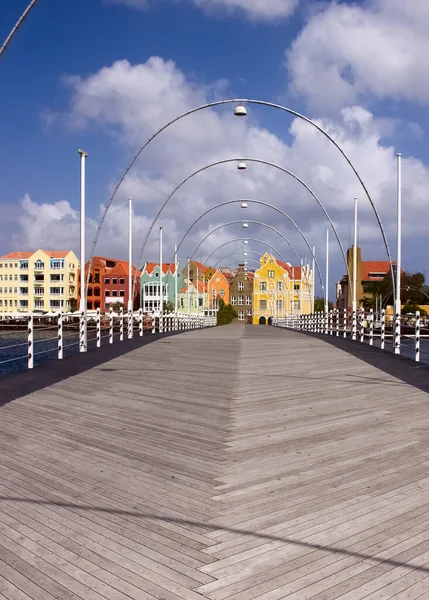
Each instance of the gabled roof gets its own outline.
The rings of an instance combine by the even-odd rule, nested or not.
[[[198,293],[202,293],[201,294],[206,292],[205,286],[204,286],[202,281],[198,279],[198,282],[189,282],[185,287],[180,290],[180,293],[187,293],[188,289],[188,285],[189,285],[190,291],[193,289],[198,291]]]
[[[192,261],[201,274],[205,274],[211,268],[210,266],[206,266],[201,263],[196,261]]]
[[[362,268],[361,275],[362,281],[373,280],[382,280],[385,275],[389,274],[390,270],[390,265],[389,261],[361,261]],[[377,278],[373,277],[368,276],[371,272],[376,273],[382,273],[385,274]],[[392,264],[396,264],[395,260]]]
[[[163,263],[162,266],[162,270],[163,274],[167,275],[169,271],[172,274],[176,273],[175,272],[175,264],[173,263]],[[147,262],[144,266],[142,272],[146,271],[145,272],[149,274],[149,275],[153,273],[154,270],[157,266],[159,269],[159,263],[157,263]]]
[[[0,258],[7,259],[27,259],[40,250],[46,254],[51,258],[66,258],[71,251],[72,250],[62,251],[53,251],[40,249],[32,252],[13,252],[6,255]]]
[[[12,252],[0,258],[5,259],[27,259],[35,253],[33,252]]]
[[[217,268],[214,272],[212,276],[209,281],[211,281],[215,278],[217,274],[222,276],[229,285],[230,277],[231,279],[230,274],[225,273],[222,268]]]

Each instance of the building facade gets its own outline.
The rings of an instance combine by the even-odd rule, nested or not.
[[[75,310],[77,306],[78,291],[77,287],[78,259],[72,251],[49,251],[40,249],[34,252],[14,252],[0,258],[0,315],[34,312],[44,313]]]
[[[160,269],[159,264],[147,262],[144,266],[141,273],[140,286],[141,306],[144,312],[159,312],[161,305],[160,276]],[[175,306],[175,264],[163,263],[162,268],[163,277],[162,278],[163,296],[162,300],[163,304],[168,303]],[[178,270],[178,276],[177,289],[180,291],[184,284],[183,276]]]
[[[220,269],[216,269],[207,283],[208,301],[208,310],[217,309],[219,302],[218,302],[221,298],[228,305],[230,302],[229,283],[232,275]]]
[[[252,324],[253,289],[254,283],[254,273],[250,272],[246,272],[244,264],[239,264],[237,269],[230,282],[229,286],[230,304],[238,311],[238,322]]]
[[[274,317],[283,318],[289,316],[297,316],[301,314],[310,314],[312,309],[313,287],[313,276],[309,266],[296,266],[276,260],[274,256],[266,252],[260,259],[260,268],[255,271],[253,295],[253,324],[270,324]]]
[[[85,266],[85,279],[88,283],[87,288],[87,310],[95,310],[99,308],[103,313],[109,311],[111,305],[118,303],[123,304],[125,311],[128,307],[129,289],[129,262],[101,256],[95,256],[93,259],[89,278],[89,282],[88,277],[89,261]],[[140,272],[133,266],[132,274],[133,282],[136,277],[136,284],[134,289],[133,308],[135,310],[139,308],[140,300]],[[78,298],[80,303],[80,272],[79,279]]]
[[[365,290],[369,283],[380,282],[391,272],[389,261],[362,261],[361,247],[357,247],[357,259],[356,278],[357,282],[356,291],[357,306],[359,307],[367,296],[369,299],[372,295]],[[352,310],[353,292],[353,287],[349,280],[348,274],[344,274],[342,278],[336,285],[336,300],[337,308],[341,310],[346,309],[350,312]],[[347,263],[351,278],[354,279],[353,270],[353,246],[347,250]],[[396,260],[393,264],[395,276],[396,274]]]
[[[208,301],[207,288],[202,281],[196,281],[194,282],[186,282],[184,286],[180,291],[178,297],[178,311],[182,313],[191,314],[199,314],[203,315]]]
[[[194,282],[197,278],[201,281],[205,280],[206,284],[212,277],[216,269],[212,267],[204,265],[199,262],[191,260],[189,263],[189,277],[190,281]],[[188,265],[186,264],[182,271],[184,282],[188,277]]]

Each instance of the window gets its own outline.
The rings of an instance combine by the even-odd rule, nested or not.
[[[299,291],[300,289],[300,284],[298,283],[299,284],[294,284],[294,289],[295,291]]]
[[[283,301],[281,300],[276,300],[276,306],[277,310],[282,310],[283,308]]]
[[[252,311],[250,310],[247,311],[247,316],[251,317],[252,315]]]
[[[0,300],[0,307],[4,306],[3,305],[3,300]]]
[[[244,290],[244,284],[243,282],[239,282],[238,285],[238,291],[241,292]]]
[[[226,290],[222,289],[220,291],[220,297],[222,297],[222,299],[225,295],[225,291]]]
[[[265,291],[267,288],[267,283],[265,281],[261,281],[260,284],[260,290]]]
[[[124,278],[120,278],[119,280],[119,284],[123,285],[125,284],[125,280]]]
[[[125,295],[125,294],[124,290],[120,290],[120,291],[119,293],[120,297],[124,297]]]
[[[266,310],[267,308],[267,300],[260,300],[259,305],[260,310]]]
[[[238,303],[239,305],[243,305],[244,303],[244,297],[240,295],[238,298]]]
[[[14,275],[14,281],[17,281],[18,280],[18,276],[16,275]]]
[[[94,277],[94,283],[100,283],[100,275],[99,271],[96,271]]]
[[[34,291],[34,295],[37,296],[43,296],[45,291],[44,288],[45,287],[36,287]]]
[[[93,295],[93,290],[92,288],[88,288],[87,292],[87,296],[92,297]]]
[[[212,289],[212,296],[215,297],[216,297],[216,290],[214,289]]]
[[[251,305],[251,296],[246,296],[246,305],[249,306]]]
[[[59,308],[63,307],[64,301],[62,300],[50,300],[50,308],[56,309],[54,308]]]
[[[18,301],[16,300],[14,300],[14,306],[17,307],[18,305]]]
[[[268,273],[268,277],[270,278],[274,278],[274,270],[269,270]]]
[[[110,291],[109,290],[105,290],[105,297],[109,297],[110,293]]]
[[[28,295],[28,287],[20,287],[20,292],[18,292],[22,295]],[[9,293],[12,293],[12,288],[9,288]]]
[[[4,276],[0,275],[0,281],[3,281],[3,277]]]
[[[12,294],[12,289],[14,288],[10,287],[9,288],[9,294]],[[28,288],[21,288],[27,290],[23,293],[28,294]]]
[[[28,269],[28,260],[21,260],[20,263],[20,269]],[[0,266],[1,268],[1,264]]]
[[[44,270],[44,264],[41,260],[37,260],[34,265],[34,269],[37,270]]]
[[[105,278],[104,283],[106,284],[110,284],[110,278]]]
[[[232,305],[236,305],[236,296],[232,296],[231,299],[231,303]]]
[[[99,297],[100,297],[100,288],[96,287],[94,290],[94,296]]]
[[[3,268],[3,263],[0,263],[0,268]]]
[[[238,312],[238,320],[242,321],[243,319],[244,321],[244,310],[243,312],[242,310]]]
[[[180,307],[183,308],[184,308],[184,300],[182,297],[180,300]]]
[[[44,307],[44,301],[42,300],[35,300],[34,303],[34,308],[37,309],[43,309]]]
[[[3,289],[1,286],[0,288],[0,293],[4,292],[3,291]]]
[[[13,263],[10,263],[9,266],[9,268],[13,268]]]
[[[112,292],[112,296],[115,297],[117,297],[118,294],[116,290],[113,290]]]
[[[28,300],[20,300],[20,308],[28,308]],[[12,300],[10,305],[11,307],[12,305]]]
[[[64,269],[64,260],[53,259],[50,260],[51,269]]]
[[[117,279],[115,278],[112,279],[112,284],[115,285],[118,283]]]
[[[20,282],[28,282],[28,274],[22,275],[24,274],[20,274]]]
[[[282,291],[283,289],[283,282],[279,281],[278,283],[277,281],[277,289],[278,291]]]
[[[15,287],[14,290],[14,294],[17,294],[17,287]]]
[[[198,301],[198,306],[201,307],[203,306],[203,298],[199,298]]]
[[[64,293],[64,288],[62,287],[50,287],[50,295],[63,295]]]
[[[53,282],[60,282],[64,281],[64,274],[56,274],[52,275],[51,273],[50,277],[50,281]],[[42,281],[43,280],[43,276],[37,276],[36,275],[36,280],[38,277],[42,277]]]
[[[13,281],[13,276],[11,275],[9,275],[9,281]]]

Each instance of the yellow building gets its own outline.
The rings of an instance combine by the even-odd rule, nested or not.
[[[0,317],[13,314],[32,312],[57,312],[61,310],[65,312],[77,307],[77,277],[79,262],[75,254],[71,251],[54,251],[38,250],[34,252],[14,252],[0,258]]]
[[[312,273],[308,266],[295,267],[288,263],[284,263],[275,259],[271,254],[265,253],[260,260],[260,268],[255,271],[253,295],[253,324],[269,324],[274,317],[283,318],[289,316],[297,316],[311,313],[313,288]]]

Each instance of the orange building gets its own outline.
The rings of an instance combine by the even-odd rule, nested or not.
[[[226,304],[230,304],[230,289],[229,285],[233,275],[229,272],[225,272],[221,269],[217,269],[207,283],[208,301],[208,309],[215,309],[217,306],[217,300],[222,299]]]
[[[109,310],[111,304],[118,302],[123,303],[125,311],[128,306],[128,281],[129,267],[128,262],[110,258],[98,256],[93,258],[87,292],[87,310],[94,310],[99,308],[104,312]],[[141,272],[133,266],[132,276],[134,281],[137,272],[137,278],[134,293],[134,300],[133,304],[134,310],[138,310],[140,303],[140,280]],[[85,281],[88,277],[89,261],[85,266]],[[79,283],[78,297],[79,305],[81,292]],[[80,271],[79,273],[79,281],[80,283]]]

